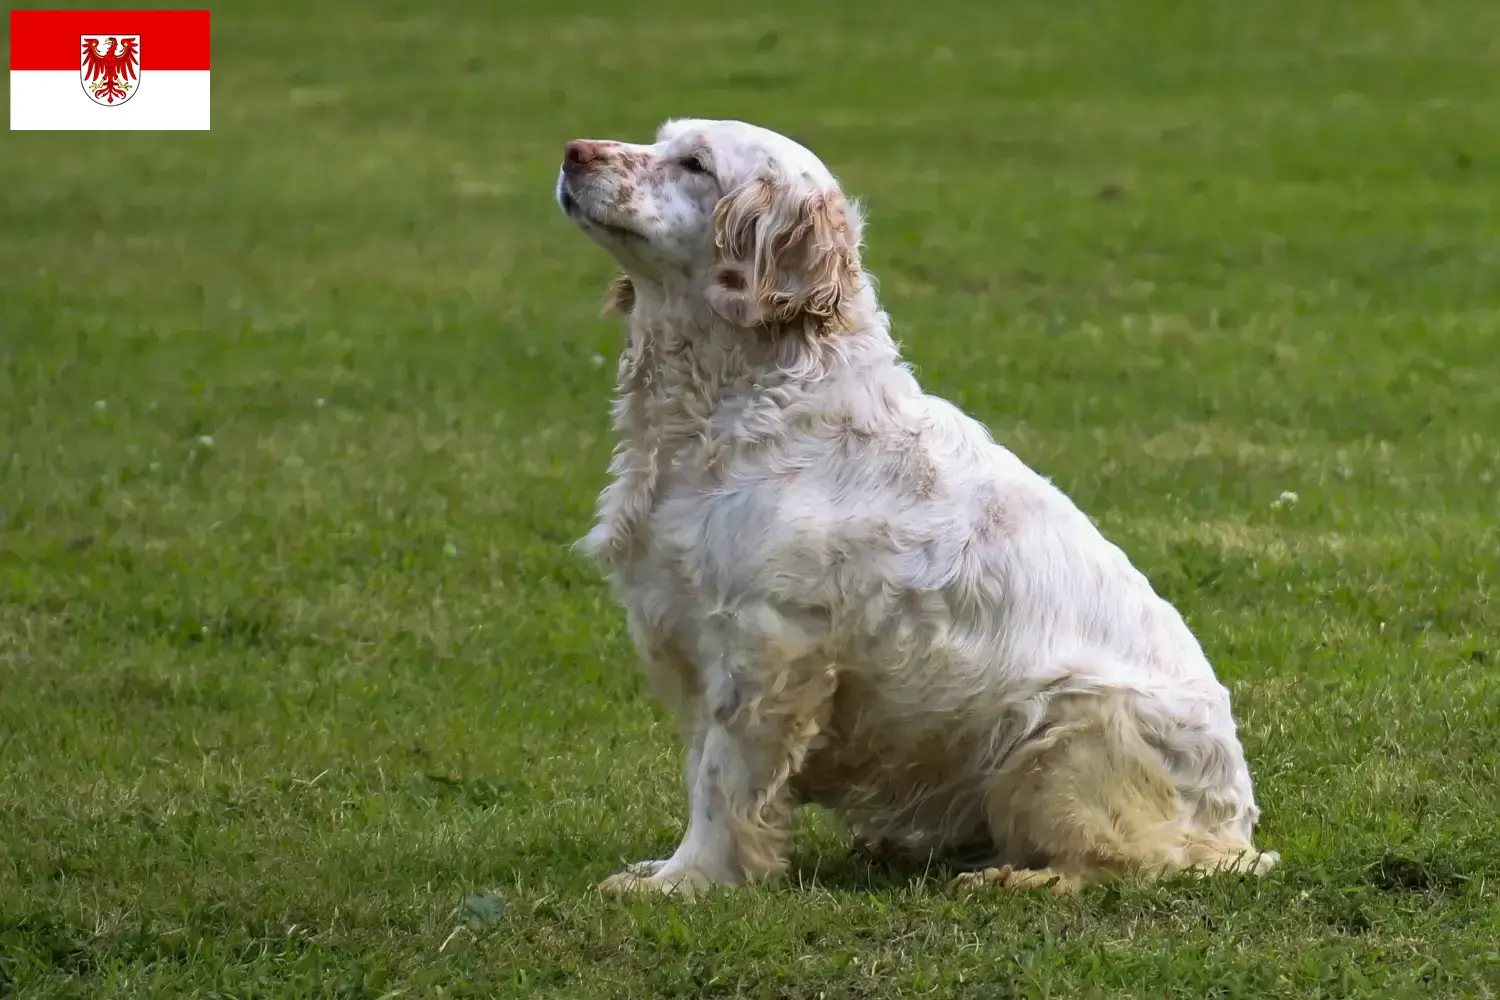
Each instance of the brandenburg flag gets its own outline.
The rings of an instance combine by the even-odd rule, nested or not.
[[[62,10],[14,10],[10,12],[11,130],[209,130],[210,90],[210,12],[206,10],[84,11]]]

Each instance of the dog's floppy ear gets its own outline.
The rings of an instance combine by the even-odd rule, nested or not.
[[[603,308],[603,314],[617,314],[628,318],[634,309],[636,296],[634,284],[628,276],[621,272],[610,284],[606,292]]]
[[[848,307],[859,286],[860,267],[858,257],[860,222],[858,209],[836,192],[818,191],[799,193],[783,180],[762,177],[745,185],[721,199],[714,213],[715,239],[721,257],[706,297],[714,310],[735,325],[799,331],[811,335],[826,335],[852,326]]]

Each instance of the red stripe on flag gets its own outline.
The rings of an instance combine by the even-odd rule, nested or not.
[[[204,10],[84,11],[60,10],[11,10],[10,15],[10,70],[19,71],[79,70],[82,63],[81,37],[98,37],[101,43],[112,35],[140,35],[140,70],[210,70],[210,11]]]

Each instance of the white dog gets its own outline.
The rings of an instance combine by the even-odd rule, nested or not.
[[[567,144],[556,195],[563,212],[621,265],[609,302],[629,320],[613,414],[619,441],[595,526],[581,544],[608,571],[655,694],[674,712],[687,747],[688,830],[670,859],[642,862],[602,883],[602,891],[691,891],[778,874],[795,804],[817,802],[846,816],[867,843],[921,857],[983,848],[990,865],[960,876],[966,884],[1073,891],[1093,877],[1129,872],[1151,877],[1185,869],[1266,872],[1278,858],[1251,846],[1258,811],[1228,696],[1182,618],[1073,503],[950,403],[925,394],[900,356],[860,256],[862,217],[819,158],[788,138],[741,122],[681,120],[665,123],[651,145],[579,140]]]

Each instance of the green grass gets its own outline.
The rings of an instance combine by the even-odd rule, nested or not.
[[[1500,537],[1500,87],[1500,5],[1452,0],[926,3],[656,3],[628,15],[575,2],[252,3],[216,4],[213,130],[208,133],[10,133],[0,146],[0,997],[656,997],[1493,996],[1500,992]],[[596,316],[611,266],[551,205],[560,146],[572,136],[643,137],[672,114],[748,118],[803,138],[868,205],[868,263],[921,376],[1073,495],[1189,617],[1234,696],[1265,815],[1259,839],[1285,861],[1267,880],[1100,887],[1074,903],[1031,897],[951,898],[940,875],[870,868],[826,815],[808,816],[785,881],[689,904],[602,901],[592,887],[621,864],[673,847],[684,815],[673,729],[643,690],[621,619],[595,571],[569,552],[603,483],[616,324]],[[507,909],[480,920],[462,901],[497,891]]]

